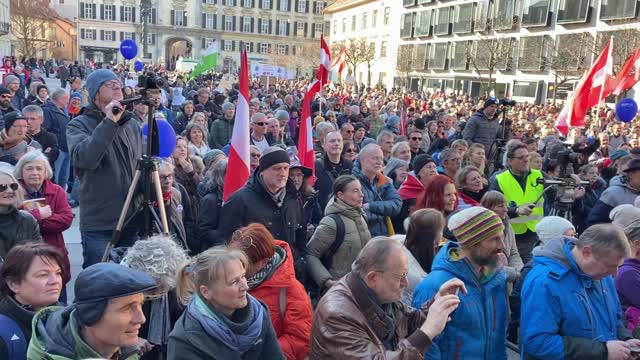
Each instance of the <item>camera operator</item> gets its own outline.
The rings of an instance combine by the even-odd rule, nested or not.
[[[497,99],[490,96],[484,103],[483,108],[473,114],[468,120],[463,132],[463,139],[471,143],[479,143],[484,145],[488,155],[497,137],[499,126],[499,122],[496,113],[498,109],[499,103]]]
[[[89,74],[86,83],[89,95],[89,105],[82,109],[81,114],[72,120],[67,127],[67,139],[73,164],[78,173],[80,183],[79,192],[80,210],[82,215],[80,219],[80,227],[84,261],[83,268],[99,262],[105,249],[111,238],[133,178],[137,162],[142,155],[142,138],[139,125],[136,121],[127,121],[133,116],[124,110],[120,102],[123,98],[121,85],[115,73],[104,68]],[[131,246],[137,238],[136,229],[124,227],[118,246]],[[114,114],[116,108],[121,111]]]

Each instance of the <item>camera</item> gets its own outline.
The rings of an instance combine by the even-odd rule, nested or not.
[[[508,99],[506,98],[504,98],[499,101],[500,105],[505,106],[512,106],[512,107],[516,105],[518,103],[514,100]]]
[[[149,71],[144,74],[138,77],[138,87],[141,89],[160,89],[167,86],[167,82],[163,78],[152,72]]]

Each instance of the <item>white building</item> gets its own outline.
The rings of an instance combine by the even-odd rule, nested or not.
[[[240,50],[244,45],[248,49],[250,61],[265,62],[269,52],[275,51],[294,56],[299,45],[321,38],[324,27],[322,12],[327,1],[297,0],[207,0],[197,1],[175,0],[151,0],[152,5],[148,17],[148,29],[147,34],[148,54],[142,54],[142,38],[143,30],[140,3],[133,0],[85,0],[79,3],[79,41],[81,58],[92,58],[98,61],[122,61],[118,46],[123,39],[137,39],[140,57],[156,63],[172,64],[179,55],[188,58],[198,58],[216,40],[220,51],[219,65],[230,71],[235,70],[240,59]]]
[[[557,98],[564,98],[582,73],[589,67],[595,56],[613,34],[614,64],[622,64],[630,52],[640,46],[640,24],[637,0],[458,0],[448,1],[426,0],[402,0],[404,8],[401,21],[399,56],[409,63],[402,64],[410,68],[410,87],[415,89],[470,92],[474,96],[482,92],[481,78],[486,84],[489,53],[495,53],[499,58],[494,63],[495,96],[511,96],[517,100],[542,101],[552,98],[557,89]],[[491,52],[491,44],[498,42],[504,47]]]
[[[348,43],[350,39],[364,39],[375,46],[375,55],[373,65],[370,72],[372,78],[368,78],[369,70],[367,64],[361,64],[355,69],[348,69],[359,84],[383,84],[388,88],[392,88],[396,74],[396,57],[399,39],[401,7],[400,0],[337,0],[325,9],[325,17],[330,24],[330,45],[337,43]]]
[[[11,48],[11,44],[9,32],[10,24],[10,0],[0,0],[0,61],[6,56],[12,55]]]

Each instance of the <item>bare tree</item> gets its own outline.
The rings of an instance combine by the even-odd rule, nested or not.
[[[466,53],[471,69],[476,72],[483,85],[485,92],[493,91],[495,86],[493,76],[497,70],[507,70],[512,65],[515,46],[515,39],[501,36],[495,37],[489,37],[488,35],[478,34],[477,39],[467,44],[467,49]],[[486,83],[484,80],[483,75],[486,75]]]
[[[544,56],[542,66],[549,69],[554,78],[553,104],[556,105],[558,88],[570,82],[579,80],[587,66],[589,66],[592,56],[592,50],[595,44],[595,39],[588,33],[576,33],[557,35],[555,41],[550,41],[545,44],[543,52]]]
[[[368,70],[368,82],[370,86],[371,68],[375,59],[375,43],[370,43],[364,38],[354,39],[356,38],[351,38],[343,42],[337,42],[332,45],[332,52],[333,56],[338,56],[342,49],[345,48],[345,61],[351,71],[355,74],[357,67],[362,64],[367,64]],[[356,81],[356,92],[358,88],[358,85]]]
[[[413,60],[414,58],[414,44],[406,44],[398,46],[397,59],[396,71],[401,77],[405,88],[409,88],[410,84],[409,77],[410,72],[414,70]]]
[[[296,78],[299,78],[304,70],[308,70],[315,71],[319,65],[320,51],[318,44],[315,42],[307,42],[300,44],[296,44],[296,49],[294,55],[293,47],[289,44],[288,52],[284,53],[279,52],[276,46],[272,46],[269,51],[267,57],[270,65],[288,68],[294,68],[296,71]]]
[[[28,58],[37,56],[38,52],[48,48],[50,41],[47,35],[47,30],[50,26],[50,22],[56,19],[57,15],[53,10],[49,9],[47,3],[39,0],[10,0],[11,10],[11,30],[17,41],[18,52]]]

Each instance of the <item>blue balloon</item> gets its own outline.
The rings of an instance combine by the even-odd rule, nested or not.
[[[158,152],[150,155],[157,156],[163,158],[167,158],[171,156],[176,146],[176,135],[174,130],[172,126],[165,120],[158,119],[154,122],[157,124],[158,136],[157,144],[158,146]],[[143,124],[142,130],[143,138],[147,141],[148,124]]]
[[[616,106],[616,114],[619,120],[623,122],[627,123],[634,119],[638,112],[638,106],[635,100],[631,98],[626,98],[619,101]]]
[[[137,45],[134,40],[130,39],[125,39],[127,40],[122,41],[120,45],[120,51],[123,56],[126,60],[130,60],[136,57],[138,52],[138,48]]]
[[[139,72],[143,70],[144,68],[144,63],[140,62],[142,61],[137,60],[134,64],[134,69]]]

